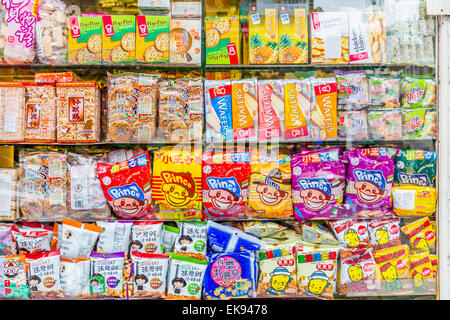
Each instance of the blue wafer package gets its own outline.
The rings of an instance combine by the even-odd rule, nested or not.
[[[218,81],[212,80],[207,80],[205,83],[205,103],[206,125],[206,141],[207,143],[233,140],[232,109],[232,93],[231,80],[222,80]]]

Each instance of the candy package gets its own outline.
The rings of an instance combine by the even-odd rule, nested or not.
[[[368,123],[369,135],[370,139],[375,140],[402,140],[402,113],[400,109],[368,109]]]
[[[232,80],[231,92],[232,94],[232,116],[233,138],[238,141],[245,140],[254,141],[257,139],[258,129],[258,114],[257,79],[253,78],[246,79]]]
[[[370,243],[374,250],[380,250],[386,248],[393,247],[401,245],[400,228],[400,218],[393,218],[391,219],[379,219],[368,222],[368,229],[370,237]]]
[[[66,258],[88,258],[93,250],[101,231],[101,228],[94,224],[83,223],[78,221],[70,220],[64,218],[62,224],[61,253],[61,257]]]
[[[413,108],[418,108],[431,107],[436,105],[436,83],[433,75],[427,75],[423,76],[415,75],[409,75],[407,74],[403,76],[401,83],[402,93],[401,104],[402,102],[402,108],[408,109]]]
[[[336,75],[338,95],[338,105],[340,108],[351,109],[359,109],[364,107],[369,104],[369,89],[366,71],[348,71],[334,70],[334,74]]]
[[[284,141],[300,141],[310,136],[311,126],[311,84],[309,79],[299,80],[295,80],[287,79],[284,84],[284,108],[285,106],[284,115]]]
[[[398,216],[431,216],[436,211],[436,207],[438,195],[435,188],[412,185],[404,185],[406,186],[394,187],[392,188],[393,210]]]
[[[31,253],[26,255],[26,261],[29,265],[28,274],[28,283],[30,290],[30,298],[47,299],[61,298],[64,296],[60,281],[60,250],[52,251]]]
[[[408,258],[410,266],[410,275],[413,280],[414,286],[413,284],[414,291],[428,291],[426,283],[426,279],[432,279],[433,277],[432,264],[429,252],[425,251],[420,253],[410,254]]]
[[[133,223],[131,235],[131,241],[130,250],[135,252],[139,252],[159,254],[162,253],[162,243],[161,243],[163,223],[162,221],[138,221]]]
[[[181,256],[185,256],[199,260],[206,260],[206,256],[207,240],[208,230],[206,222],[199,221],[197,222],[178,222],[179,233],[174,245],[174,254]]]
[[[368,120],[367,115],[367,110],[356,110],[352,111],[338,110],[337,115],[338,135],[340,140],[363,141],[369,139]]]
[[[90,255],[91,261],[91,267],[89,281],[89,288],[90,298],[107,297],[121,297],[124,283],[123,282],[124,252],[120,252],[104,254],[93,251]]]
[[[432,227],[431,223],[428,217],[425,217],[410,223],[402,227],[401,226],[401,230],[408,238],[411,246],[411,250],[425,251],[424,250],[434,251],[436,244],[436,236],[435,232]]]
[[[404,290],[407,290],[408,283],[401,280],[410,278],[410,268],[408,259],[409,255],[409,247],[404,245],[393,247],[375,251],[373,255],[376,266],[376,280],[383,280],[384,290],[387,292],[396,292]]]
[[[435,108],[417,108],[419,109],[402,110],[403,128],[403,139],[408,140],[418,140],[435,139],[437,136],[437,128],[438,124],[437,119],[437,113]]]
[[[275,139],[282,140],[284,129],[285,103],[284,80],[258,80],[258,129],[259,127],[258,136],[259,141],[269,140],[273,141]]]
[[[388,108],[396,108],[400,107],[400,77],[388,75],[371,75],[368,77],[370,92],[370,106],[378,106]]]
[[[97,226],[101,227],[101,232],[99,236],[96,248],[98,252],[103,253],[128,252],[129,245],[131,237],[131,231],[133,223],[132,221],[126,221],[119,220],[115,221],[96,221]]]
[[[323,140],[337,138],[337,83],[335,77],[332,78],[314,78],[311,80],[312,92],[311,129],[311,133],[310,137],[314,140]]]
[[[341,258],[340,271],[340,281],[338,291],[340,295],[354,296],[357,295],[365,295],[376,292],[375,287],[375,281],[376,276],[375,271],[375,262],[372,255],[372,249],[369,249],[362,254],[350,256],[345,258]]]
[[[437,154],[438,153],[415,149],[401,149],[395,158],[395,169],[394,184],[399,185],[415,185],[423,187],[430,187],[435,184],[437,163]]]
[[[17,299],[28,299],[30,292],[29,288],[27,284],[27,274],[29,266],[26,262],[26,255],[7,255],[5,256],[0,256],[0,298]]]

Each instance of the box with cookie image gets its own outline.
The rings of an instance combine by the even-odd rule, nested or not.
[[[201,64],[201,39],[202,19],[170,19],[170,39],[169,58],[169,62],[175,64]]]
[[[169,63],[169,44],[170,18],[167,16],[136,16],[136,62],[163,63]]]
[[[239,17],[207,17],[205,20],[206,46],[206,64],[239,64],[240,58],[239,24]]]
[[[129,15],[107,15],[102,17],[103,26],[102,29],[102,61],[107,63],[126,62],[135,62],[136,54],[136,17]]]
[[[102,18],[98,16],[83,16],[81,17],[69,17],[69,23],[70,29],[68,33],[68,62],[71,64],[87,64],[93,63],[98,64],[102,62]]]

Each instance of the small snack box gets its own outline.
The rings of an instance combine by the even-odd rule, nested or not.
[[[102,59],[102,18],[98,16],[84,16],[82,17],[69,17],[69,23],[70,29],[68,32],[68,62],[74,64],[101,63]]]
[[[249,12],[249,62],[252,64],[275,64],[278,60],[278,50],[279,46],[278,35],[278,28],[277,9],[276,5],[269,5],[266,7],[257,7],[256,5],[252,5]]]
[[[97,83],[93,81],[89,82],[82,82],[60,83],[56,83],[57,101],[57,140],[60,143],[75,142],[98,142],[100,139],[100,114],[101,110],[100,91]]]
[[[0,82],[0,142],[6,143],[21,142],[24,140],[24,121],[25,99],[25,89],[21,82]]]
[[[102,61],[107,63],[124,62],[134,62],[136,57],[136,17],[129,15],[106,15],[102,17],[103,21],[102,36]]]
[[[279,23],[279,62],[283,64],[306,63],[308,62],[308,34],[307,13],[305,8],[301,7],[297,4],[281,4],[278,17]]]
[[[239,24],[239,17],[207,17],[205,20],[206,46],[206,64],[239,64],[240,58]]]
[[[171,19],[170,24],[170,37],[169,60],[170,63],[181,64],[201,64],[201,37],[202,19]]]
[[[167,16],[136,16],[136,21],[137,25],[136,32],[136,62],[161,63],[169,63],[169,46],[170,18]]]

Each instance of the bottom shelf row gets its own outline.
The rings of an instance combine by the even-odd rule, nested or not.
[[[251,298],[311,298],[330,299],[348,297],[399,295],[435,295],[438,258],[436,254],[436,223],[426,217],[413,219],[394,218],[369,220],[349,219],[322,222],[300,221],[188,222],[136,221],[98,221],[94,224],[65,219],[52,225],[28,222],[0,225],[0,258],[3,268],[0,268],[0,298],[25,299],[177,299],[181,300]]]

